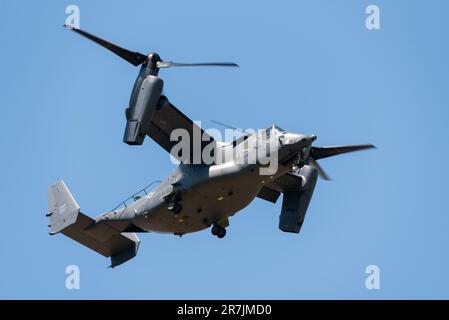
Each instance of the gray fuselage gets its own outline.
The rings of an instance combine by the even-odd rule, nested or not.
[[[207,165],[201,164],[180,164],[172,174],[153,191],[140,198],[123,208],[106,213],[98,219],[117,220],[132,224],[143,231],[152,232],[171,233],[179,235],[199,231],[209,227],[213,224],[227,226],[227,218],[233,215],[247,206],[253,200],[264,185],[289,171],[306,138],[302,135],[278,132],[271,135],[269,139],[278,139],[280,143],[271,153],[276,152],[277,169],[270,174],[261,174],[261,167],[267,167],[267,163],[248,163],[241,161],[243,156],[247,158],[257,151],[257,147],[250,148],[234,155],[231,160],[218,164]],[[168,209],[168,199],[175,196],[182,205],[182,211],[177,214]],[[258,138],[254,135],[247,140]],[[269,144],[268,140],[263,142]]]

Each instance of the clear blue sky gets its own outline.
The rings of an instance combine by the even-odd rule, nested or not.
[[[449,298],[449,228],[448,195],[449,43],[447,39],[448,1],[279,1],[275,2],[217,1],[80,1],[0,1],[0,98],[2,126],[0,163],[2,220],[0,251],[0,298],[335,298]],[[63,177],[84,212],[96,216],[154,179],[164,179],[173,167],[166,152],[148,138],[142,148],[123,145],[124,112],[137,69],[103,49],[62,28],[65,21],[65,6],[74,3],[81,8],[81,26],[89,31],[133,50],[159,52],[163,58],[178,61],[237,61],[241,69],[163,69],[166,96],[194,120],[202,120],[205,127],[212,126],[211,118],[240,127],[260,128],[275,123],[289,130],[318,135],[317,145],[375,143],[379,149],[320,161],[335,180],[318,184],[300,235],[283,233],[277,229],[281,201],[274,205],[259,199],[231,219],[227,237],[219,240],[206,231],[181,237],[142,233],[140,252],[134,260],[114,270],[106,269],[109,260],[60,235],[51,238],[47,232],[47,187]],[[365,29],[365,6],[376,3],[381,9],[381,31]],[[370,291],[365,288],[365,266],[377,264],[381,271],[381,290]],[[72,263],[81,268],[81,290],[65,289],[65,268]]]

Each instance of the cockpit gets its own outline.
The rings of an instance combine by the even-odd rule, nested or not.
[[[263,140],[268,140],[272,137],[274,136],[278,136],[286,132],[287,131],[277,125],[273,125],[271,126],[266,128],[262,130],[260,130],[258,136],[257,134],[253,137],[258,137],[262,139]],[[249,137],[253,136],[253,134],[249,133],[245,133],[244,135],[233,141],[232,145],[235,147],[242,142],[246,141]]]

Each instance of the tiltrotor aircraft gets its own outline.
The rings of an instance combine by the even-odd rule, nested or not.
[[[230,142],[216,141],[196,124],[170,103],[162,93],[163,80],[157,76],[160,68],[191,66],[224,66],[237,67],[235,63],[197,63],[189,64],[164,61],[155,52],[147,55],[129,51],[74,27],[68,28],[108,49],[132,64],[141,68],[132,90],[129,106],[125,113],[127,121],[123,141],[130,145],[141,145],[147,135],[178,160],[180,164],[170,176],[150,192],[131,198],[131,202],[107,212],[94,219],[80,212],[80,208],[62,180],[49,188],[48,201],[51,235],[61,233],[111,259],[111,268],[119,265],[136,256],[140,241],[135,233],[144,232],[162,232],[181,236],[211,227],[212,234],[220,238],[225,236],[229,217],[246,207],[257,197],[275,203],[282,193],[283,199],[278,228],[285,232],[299,233],[319,175],[328,181],[328,176],[318,164],[317,160],[345,153],[375,147],[370,144],[346,146],[320,147],[313,146],[316,136],[288,132],[275,125],[269,127],[259,133],[247,134]],[[269,153],[276,153],[276,171],[269,175],[261,174],[261,170],[267,163],[243,161],[256,153],[261,146],[265,146],[274,141],[274,148],[270,144]],[[176,129],[183,129],[192,136],[200,132],[201,140],[189,142],[191,147],[176,153],[170,151],[179,141],[171,140],[171,133]],[[205,162],[200,155],[206,150],[211,150],[212,161]],[[224,161],[218,161],[219,155],[232,154]]]

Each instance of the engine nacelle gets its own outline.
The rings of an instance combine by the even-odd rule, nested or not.
[[[132,93],[138,97],[131,97],[131,101],[136,101],[130,107],[126,109],[126,117],[127,121],[123,141],[130,145],[142,145],[146,134],[149,128],[151,119],[161,96],[163,87],[163,80],[156,76],[152,75],[148,75],[143,81],[139,90]]]
[[[302,178],[298,180],[298,186],[292,190],[284,192],[283,199],[282,209],[279,222],[279,227],[282,231],[286,232],[299,233],[305,217],[318,177],[318,172],[315,168],[306,165],[302,167],[298,174]]]

